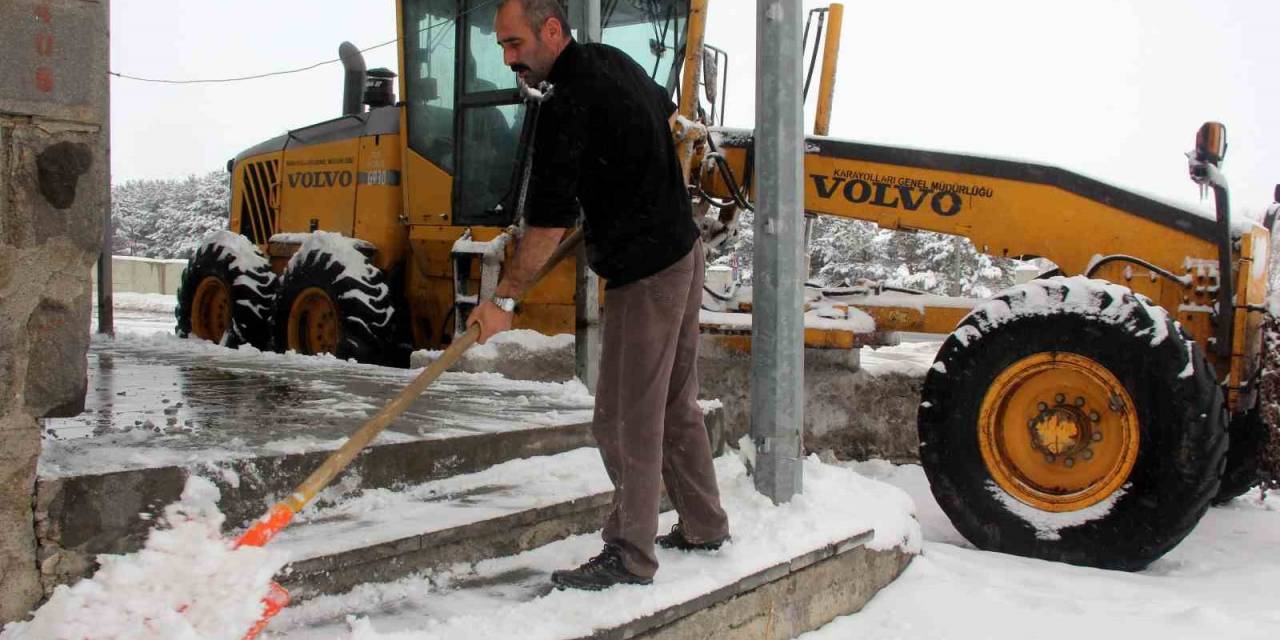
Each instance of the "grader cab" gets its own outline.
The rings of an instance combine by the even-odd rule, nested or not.
[[[1200,131],[1190,165],[1192,179],[1213,192],[1219,211],[1214,219],[1055,167],[1033,163],[868,144],[816,135],[805,138],[806,214],[872,221],[887,229],[932,231],[964,237],[988,255],[1050,261],[1055,269],[984,301],[886,292],[875,284],[810,290],[806,346],[841,350],[888,342],[900,331],[949,334],[925,380],[919,412],[920,457],[938,501],[961,532],[981,548],[1107,568],[1140,569],[1173,547],[1189,532],[1213,500],[1237,495],[1252,485],[1264,433],[1259,390],[1271,225],[1232,220],[1221,168],[1226,129],[1211,122]],[[403,365],[410,350],[447,344],[473,305],[490,292],[515,241],[512,235],[536,106],[526,103],[493,38],[493,0],[399,0],[400,71],[365,70],[355,48],[344,49],[351,89],[342,117],[292,131],[248,149],[230,163],[233,186],[229,229],[210,237],[190,262],[179,294],[178,333],[221,342]],[[718,126],[724,112],[727,56],[703,43],[709,0],[600,2],[598,38],[631,54],[679,104],[673,128],[701,227],[714,241],[730,238],[739,213],[752,208],[753,133]],[[574,331],[577,269],[570,261],[527,296],[515,326],[552,334]],[[748,350],[750,298],[745,288],[707,293],[703,330],[729,345]],[[817,14],[812,67],[817,68],[818,39],[826,31],[818,93],[819,133],[827,133],[842,11],[835,5]],[[573,19],[594,14],[569,1]]]

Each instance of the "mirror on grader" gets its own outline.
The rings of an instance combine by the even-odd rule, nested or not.
[[[1226,126],[1217,122],[1206,122],[1199,129],[1196,136],[1196,150],[1197,160],[1211,164],[1219,167],[1224,158],[1227,149]]]

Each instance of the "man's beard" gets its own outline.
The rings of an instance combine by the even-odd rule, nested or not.
[[[536,87],[547,78],[544,74],[538,72],[526,65],[518,63],[510,66],[516,74],[518,81],[522,84],[526,84],[531,87]],[[524,71],[522,76],[520,71]]]

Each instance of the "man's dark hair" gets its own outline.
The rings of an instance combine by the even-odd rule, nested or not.
[[[548,18],[554,18],[560,22],[562,30],[567,37],[571,36],[571,26],[566,12],[564,0],[501,0],[499,8],[511,2],[518,2],[523,7],[525,16],[529,25],[536,35],[540,33],[540,28]]]

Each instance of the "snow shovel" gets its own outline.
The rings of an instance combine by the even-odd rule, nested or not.
[[[405,411],[427,387],[456,362],[479,339],[479,328],[476,324],[457,337],[448,349],[366,422],[288,497],[274,505],[270,510],[236,540],[235,546],[264,546],[288,525],[294,516],[300,511],[326,486],[395,418]],[[583,239],[581,228],[574,230],[557,248],[525,288],[513,297],[519,301],[539,282],[568,255],[574,252]],[[246,640],[252,639],[265,628],[271,618],[289,604],[289,594],[282,586],[273,582],[269,593],[263,600],[264,614],[245,636]]]

